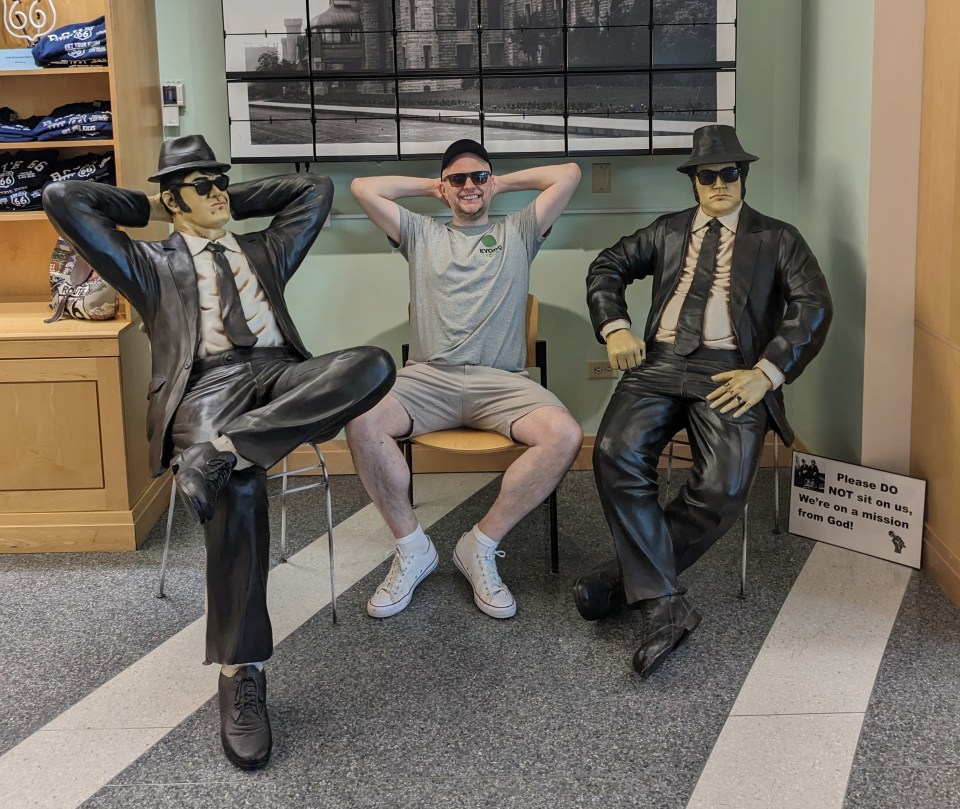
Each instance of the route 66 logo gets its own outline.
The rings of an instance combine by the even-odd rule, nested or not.
[[[11,187],[14,183],[14,176],[12,172],[7,171],[0,173],[0,189],[5,189]]]
[[[92,25],[87,27],[76,30],[74,35],[76,40],[86,40],[90,38],[93,34],[93,29]]]
[[[30,196],[25,192],[17,192],[11,196],[10,201],[11,204],[16,207],[27,207],[30,203]]]
[[[78,170],[78,177],[85,178],[95,173],[96,167],[90,164],[86,164]]]

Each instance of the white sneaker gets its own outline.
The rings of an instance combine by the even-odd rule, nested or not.
[[[438,562],[438,552],[428,536],[428,549],[422,553],[410,555],[403,555],[397,550],[388,574],[368,601],[367,610],[370,616],[378,618],[390,617],[405,609],[410,603],[414,589],[432,572],[436,569]]]
[[[505,553],[494,548],[483,547],[470,532],[466,532],[458,542],[453,555],[454,564],[469,581],[473,589],[475,602],[478,608],[489,616],[502,619],[514,616],[516,612],[516,601],[500,577],[496,565],[496,557],[504,558]]]

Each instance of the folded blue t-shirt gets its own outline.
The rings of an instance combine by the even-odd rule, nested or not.
[[[59,67],[77,64],[88,65],[107,65],[107,52],[105,18],[102,16],[89,22],[66,25],[42,37],[32,48],[32,53],[35,63],[41,67]]]
[[[95,101],[84,103],[72,103],[60,106],[47,115],[42,117],[34,126],[33,137],[39,141],[59,139],[108,138],[113,135],[112,118],[109,101]]]

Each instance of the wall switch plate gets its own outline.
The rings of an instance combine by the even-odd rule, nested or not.
[[[610,193],[612,185],[611,167],[611,163],[592,163],[592,193]]]
[[[619,373],[617,370],[613,369],[608,360],[594,360],[588,361],[587,368],[587,379],[600,379],[617,378]]]

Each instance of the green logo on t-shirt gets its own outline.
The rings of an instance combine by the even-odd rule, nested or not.
[[[495,236],[491,234],[486,234],[481,240],[482,247],[480,248],[480,252],[485,255],[492,255],[497,252],[503,250],[503,246],[498,244]]]

